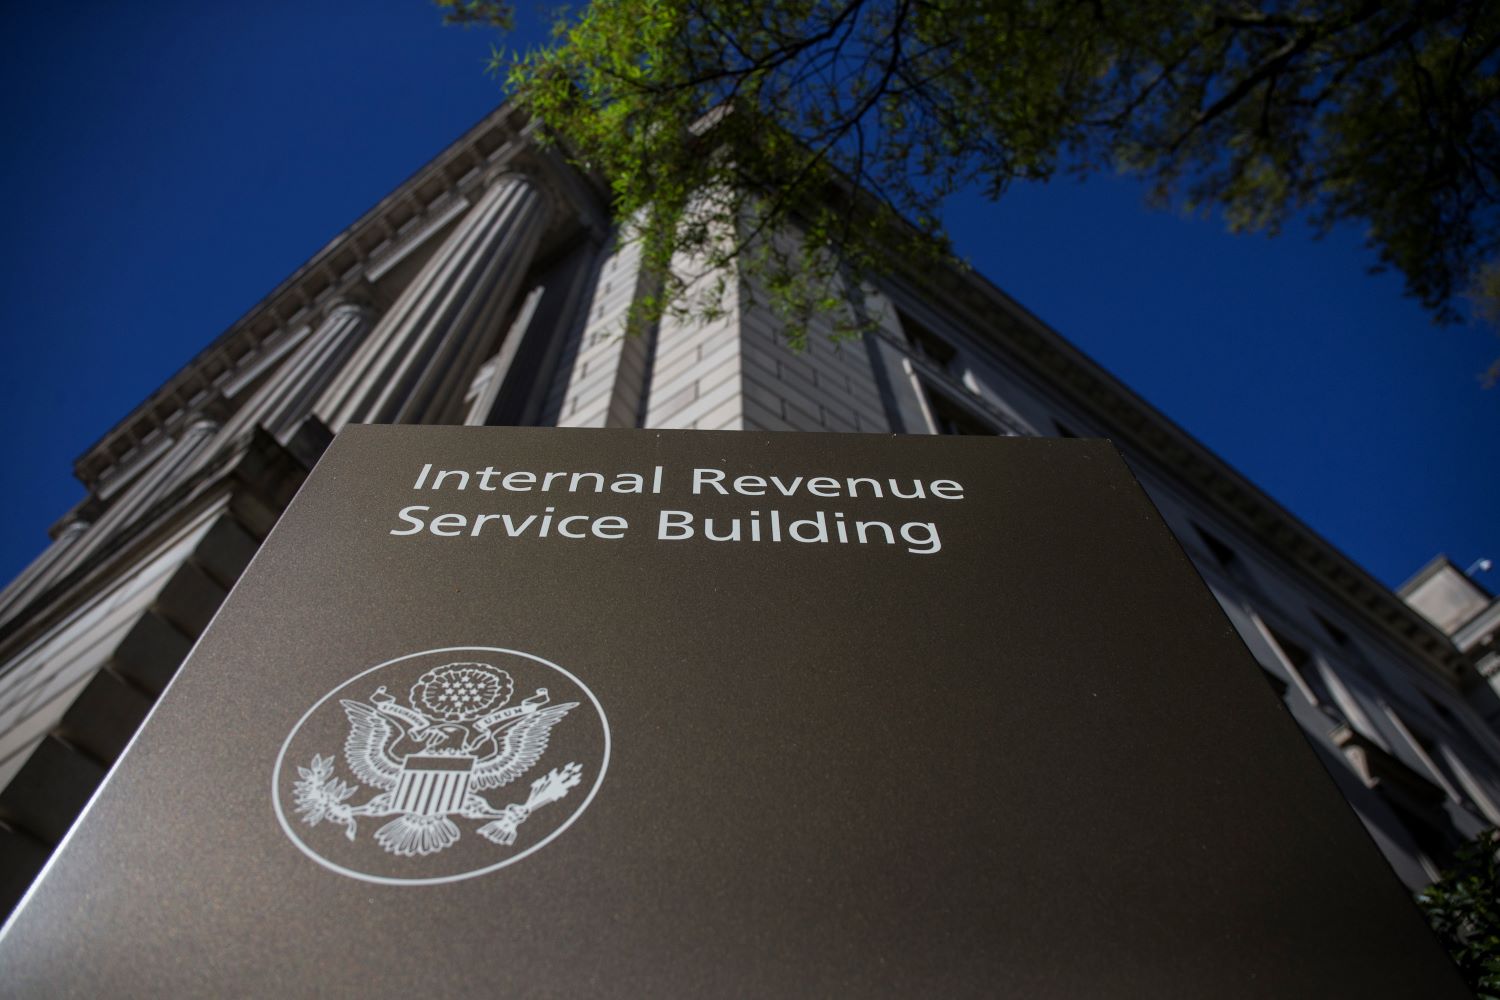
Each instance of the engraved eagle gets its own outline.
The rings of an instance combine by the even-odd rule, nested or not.
[[[442,756],[470,755],[475,758],[470,785],[482,790],[502,787],[522,776],[537,763],[548,747],[551,729],[579,703],[574,701],[535,710],[484,733],[472,736],[464,725],[452,723],[426,724],[416,737],[409,728],[403,733],[390,717],[363,702],[340,700],[352,728],[345,742],[345,758],[351,770],[364,784],[386,791],[395,789],[409,754],[392,755],[392,746],[421,738],[421,752]]]
[[[342,805],[353,789],[331,777],[331,760],[316,758],[297,786],[299,811],[310,825],[325,819],[344,824],[352,841],[357,816],[393,816],[374,836],[389,853],[419,857],[441,851],[456,842],[461,834],[451,815],[488,821],[475,832],[499,845],[514,844],[517,827],[538,807],[559,799],[580,782],[581,767],[573,762],[534,781],[528,800],[496,809],[478,792],[504,787],[530,771],[547,751],[552,730],[579,702],[551,704],[545,687],[518,705],[506,709],[512,687],[509,675],[485,663],[448,664],[427,672],[412,688],[409,704],[402,704],[382,686],[366,702],[342,698],[340,702],[350,726],[343,753],[352,774],[378,793],[362,806]]]

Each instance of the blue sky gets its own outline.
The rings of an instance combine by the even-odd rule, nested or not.
[[[83,495],[70,470],[74,458],[312,253],[499,102],[499,89],[483,72],[490,36],[441,27],[439,14],[419,0],[359,5],[309,3],[20,6],[6,10],[0,112],[7,141],[0,174],[9,196],[5,266],[0,272],[0,418],[11,431],[0,444],[5,517],[0,524],[0,580],[8,580],[46,545],[45,528]],[[1500,559],[1500,391],[1481,391],[1475,377],[1500,351],[1500,341],[1476,328],[1438,329],[1401,292],[1398,278],[1365,274],[1372,259],[1353,230],[1316,240],[1296,225],[1277,239],[1226,236],[1214,222],[1149,211],[1132,181],[1105,177],[1018,188],[997,205],[960,198],[949,215],[958,246],[976,267],[1383,581],[1394,586],[1440,551],[1464,565],[1483,555]],[[1500,570],[1480,578],[1494,590]]]

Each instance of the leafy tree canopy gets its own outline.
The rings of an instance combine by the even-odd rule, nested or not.
[[[1444,877],[1418,894],[1417,901],[1435,932],[1439,935],[1470,987],[1481,1000],[1500,1000],[1500,831],[1487,830],[1459,851],[1454,868],[1444,873]]]
[[[635,219],[647,262],[665,282],[645,314],[684,307],[684,280],[672,277],[669,262],[693,261],[705,271],[733,261],[757,275],[797,340],[810,314],[836,308],[838,277],[884,270],[894,260],[946,255],[939,210],[945,196],[968,186],[998,198],[1012,182],[1107,168],[1139,175],[1158,201],[1221,214],[1233,230],[1274,230],[1296,212],[1324,228],[1346,221],[1362,226],[1381,265],[1398,269],[1411,293],[1441,322],[1455,321],[1465,292],[1495,299],[1500,287],[1500,5],[1479,0],[839,0],[594,0],[574,13],[559,13],[552,45],[494,63],[516,96],[561,136],[580,163],[608,177],[621,217]],[[511,11],[505,0],[439,0],[451,20],[509,27]],[[804,237],[797,248],[766,238],[790,225]]]

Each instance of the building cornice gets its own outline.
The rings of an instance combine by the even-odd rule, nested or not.
[[[483,186],[502,170],[521,170],[537,180],[553,206],[568,206],[553,217],[563,224],[600,229],[606,204],[602,186],[567,166],[557,150],[540,147],[531,137],[536,127],[516,105],[509,103],[496,109],[329,242],[134,409],[74,462],[75,475],[90,488],[135,450],[163,433],[172,434],[189,415],[214,397],[218,386],[256,356],[262,344],[281,330],[312,322],[340,299],[359,292],[371,270],[404,254],[406,249],[460,212]]]

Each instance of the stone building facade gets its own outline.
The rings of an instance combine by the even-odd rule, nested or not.
[[[1451,639],[983,278],[957,272],[900,275],[844,293],[879,326],[861,340],[835,342],[814,329],[804,353],[785,348],[772,315],[742,288],[731,288],[722,317],[704,325],[665,319],[649,335],[621,338],[622,315],[645,286],[635,248],[617,237],[602,188],[532,140],[533,124],[502,106],[313,256],[76,461],[88,497],[57,523],[50,546],[0,595],[0,901],[8,910],[31,882],[129,740],[333,434],[350,422],[382,422],[1109,437],[1117,444],[1352,807],[1408,887],[1426,884],[1458,843],[1500,820],[1500,740],[1491,726],[1496,694]]]

